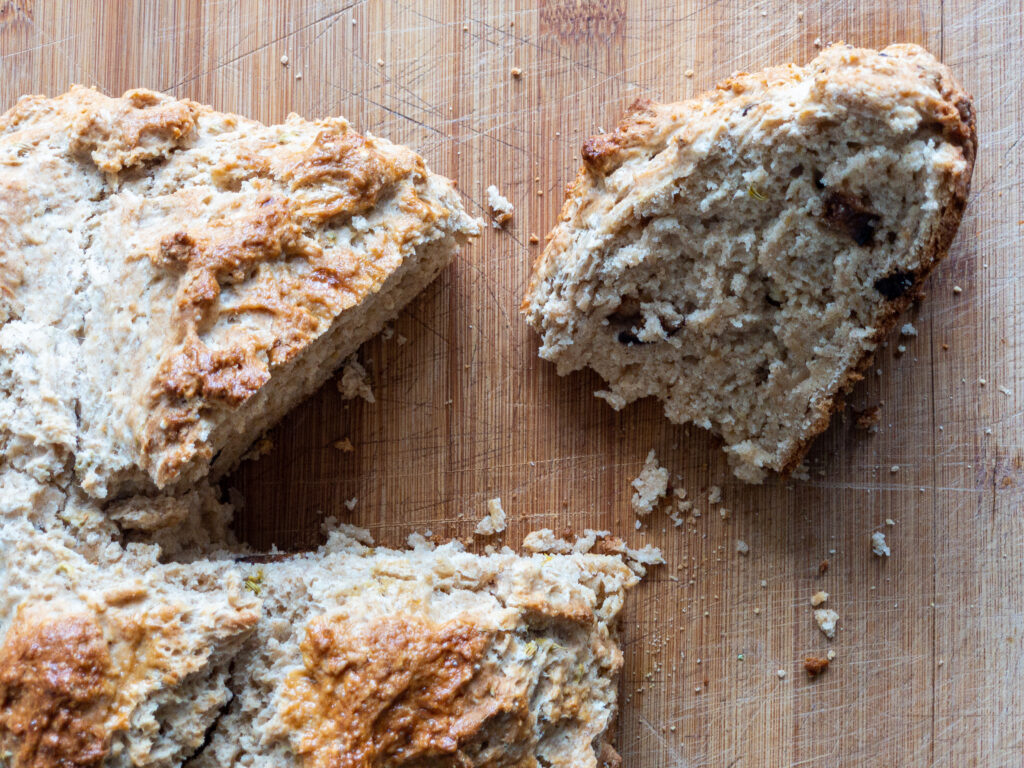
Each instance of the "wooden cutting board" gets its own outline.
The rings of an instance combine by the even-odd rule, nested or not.
[[[1017,0],[844,1],[690,0],[681,3],[568,0],[547,3],[382,1],[378,2],[109,2],[0,0],[0,107],[7,109],[21,93],[59,93],[76,81],[113,93],[143,85],[269,121],[281,121],[290,110],[311,118],[344,113],[359,128],[416,147],[435,169],[457,179],[472,212],[483,214],[484,189],[495,183],[517,207],[509,232],[490,230],[400,316],[392,336],[364,346],[377,402],[344,402],[331,384],[271,433],[274,448],[229,478],[248,500],[237,531],[257,547],[312,548],[323,514],[366,526],[385,544],[400,544],[413,531],[467,537],[492,496],[502,497],[510,527],[496,542],[517,546],[528,530],[598,528],[663,548],[668,564],[653,570],[627,606],[618,747],[628,766],[1024,766],[1024,536],[1020,513],[1024,469],[1021,139],[1024,134],[1024,15]],[[536,341],[516,312],[538,244],[554,221],[585,136],[613,127],[623,108],[640,95],[668,101],[693,95],[736,70],[812,58],[821,42],[838,40],[869,46],[908,41],[924,44],[948,63],[976,99],[981,146],[970,204],[952,253],[928,284],[929,298],[908,316],[919,335],[891,341],[851,400],[856,409],[881,404],[880,430],[872,436],[840,417],[811,452],[809,480],[750,487],[735,482],[706,432],[669,426],[651,401],[616,413],[589,394],[601,384],[591,373],[561,378],[536,357]],[[636,531],[628,486],[652,447],[705,514],[677,529],[662,515]],[[828,643],[811,619],[810,594],[823,589],[842,618],[837,637]],[[801,661],[832,648],[837,657],[822,678],[809,680]],[[887,560],[871,556],[869,535],[882,529],[893,550]],[[713,484],[722,486],[726,519],[704,500]],[[350,454],[331,446],[344,437],[356,447]],[[736,554],[738,538],[750,545],[748,556]]]

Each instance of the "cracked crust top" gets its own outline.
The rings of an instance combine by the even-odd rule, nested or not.
[[[115,99],[83,87],[55,98],[25,97],[0,120],[0,319],[13,337],[39,327],[56,328],[80,348],[69,399],[80,420],[74,454],[76,481],[100,498],[124,482],[138,486],[146,476],[158,487],[200,476],[235,430],[224,421],[325,333],[342,314],[387,291],[413,266],[417,249],[437,245],[450,251],[478,229],[464,212],[450,182],[429,172],[418,154],[384,140],[358,134],[340,117],[309,123],[292,114],[283,125],[268,126],[195,103],[140,89]]]

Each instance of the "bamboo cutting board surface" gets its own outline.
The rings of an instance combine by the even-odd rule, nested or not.
[[[469,536],[490,497],[501,496],[511,525],[495,542],[517,546],[530,529],[609,529],[633,543],[661,546],[668,564],[653,570],[628,603],[623,627],[626,658],[617,744],[627,766],[1024,766],[1024,535],[1019,512],[1024,481],[1021,260],[1024,13],[1019,3],[961,0],[784,3],[771,0],[688,0],[678,4],[613,0],[552,0],[535,8],[519,2],[375,2],[73,2],[69,0],[0,0],[0,107],[7,109],[21,93],[57,94],[76,81],[114,93],[142,85],[268,121],[280,121],[292,110],[312,119],[343,113],[359,128],[415,147],[436,170],[457,179],[471,211],[482,215],[486,186],[496,184],[517,208],[509,232],[490,229],[402,314],[390,339],[376,339],[362,349],[377,402],[344,401],[331,383],[270,434],[274,448],[227,480],[246,497],[236,528],[252,545],[293,549],[315,547],[325,513],[369,528],[379,541],[396,546],[415,530],[444,538]],[[616,413],[590,395],[601,383],[589,372],[562,379],[536,357],[536,341],[516,312],[531,262],[554,220],[586,136],[611,127],[636,96],[672,101],[695,94],[735,71],[812,58],[819,40],[881,47],[892,42],[920,42],[946,61],[976,99],[981,147],[971,201],[950,257],[930,280],[927,300],[908,315],[920,334],[891,341],[850,401],[855,408],[882,405],[878,434],[855,430],[849,411],[815,444],[808,480],[746,487],[734,481],[706,432],[667,424],[652,401]],[[630,483],[652,447],[705,514],[677,529],[660,513],[638,531],[629,505]],[[822,588],[842,618],[836,639],[828,643],[814,624],[808,598]],[[813,681],[800,668],[806,654],[838,654],[827,674]],[[871,556],[869,535],[884,530],[893,552],[887,560]],[[723,487],[725,520],[703,500],[715,483]],[[331,447],[345,437],[356,447],[350,454]],[[751,547],[745,558],[735,552],[738,538]]]

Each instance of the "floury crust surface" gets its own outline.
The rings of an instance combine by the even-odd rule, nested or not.
[[[467,239],[478,232],[478,223],[464,212],[451,182],[430,172],[416,153],[381,139],[356,133],[342,117],[310,122],[291,114],[284,124],[271,126],[143,89],[116,98],[76,86],[60,97],[26,96],[0,119],[0,446],[4,464],[43,482],[71,483],[100,500],[142,492],[189,490],[201,478],[231,470],[252,441],[330,376],[335,367],[432,280]]]
[[[250,566],[247,581],[262,597],[265,615],[235,663],[231,686],[237,696],[191,768],[240,765],[373,766],[549,766],[588,768],[619,762],[607,739],[616,714],[616,681],[623,659],[617,645],[616,620],[627,589],[636,583],[644,566],[632,559],[632,571],[618,554],[588,553],[596,541],[592,532],[573,547],[560,540],[529,542],[560,553],[519,556],[508,550],[484,556],[467,553],[456,543],[436,547],[421,540],[409,552],[373,548],[365,532],[349,528],[331,531],[327,544],[315,553]],[[627,553],[647,562],[659,562],[639,552]]]
[[[590,366],[607,381],[607,389],[597,393],[617,409],[647,395],[659,398],[670,421],[696,424],[720,435],[737,476],[758,483],[770,472],[792,472],[870,361],[873,351],[950,246],[966,203],[977,142],[971,101],[945,67],[920,46],[894,45],[880,52],[836,44],[805,66],[789,65],[737,76],[695,100],[671,104],[637,102],[613,133],[590,138],[583,147],[584,164],[568,194],[558,223],[536,266],[523,306],[528,322],[542,335],[541,356],[556,363],[561,374]]]

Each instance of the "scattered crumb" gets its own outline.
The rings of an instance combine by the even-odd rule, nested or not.
[[[904,354],[906,351],[906,346],[902,344],[898,345],[896,350],[898,355],[899,354]]]
[[[806,462],[801,462],[793,472],[791,476],[794,479],[805,481],[810,479],[809,468]]]
[[[358,497],[353,497],[344,502],[344,506],[350,511],[354,510],[358,502]]]
[[[385,62],[380,58],[378,58],[376,62],[377,65],[383,67]]]
[[[688,78],[692,78],[694,75],[694,70],[692,69],[688,69],[684,72],[684,76]]]
[[[962,288],[958,285],[954,285],[952,290],[954,294],[958,294],[962,293]]]
[[[885,540],[885,534],[881,532],[875,532],[871,534],[871,547],[873,554],[880,557],[884,556],[887,557],[891,555],[891,551]]]
[[[900,469],[899,465],[892,465],[890,468],[890,472],[893,473],[897,473]]]
[[[829,570],[830,564],[827,559],[823,559],[819,564],[818,569],[819,576],[825,574]]]
[[[487,515],[478,522],[474,530],[475,534],[483,536],[490,536],[504,531],[506,527],[506,514],[502,507],[500,496],[487,500]]]
[[[907,323],[902,326],[900,333],[904,336],[917,336],[918,332],[915,327],[912,323]]]
[[[528,240],[530,244],[535,245],[540,242],[540,238],[535,234],[531,233],[529,236]]]
[[[743,555],[747,555],[750,550],[749,545],[745,541],[741,540],[737,540],[736,546],[736,550],[739,554]]]
[[[720,486],[714,485],[709,489],[708,496],[708,500],[709,504],[717,504],[721,502],[722,498],[722,492]]]
[[[830,661],[835,659],[836,657],[836,653],[833,649],[829,649],[826,655],[826,658]]]
[[[854,411],[856,428],[866,430],[876,431],[880,422],[880,418],[881,406],[875,405],[860,411]]]
[[[332,444],[334,448],[343,452],[354,452],[354,446],[349,438],[344,438],[336,441]]]
[[[978,381],[979,385],[983,387],[987,385],[988,381],[984,378],[979,378]]]
[[[894,520],[890,518],[886,518],[885,523],[888,526],[895,526],[896,524]]]
[[[510,201],[501,194],[495,185],[489,185],[486,190],[488,208],[494,220],[493,225],[496,228],[504,227],[512,218],[514,213],[514,208]]]
[[[839,619],[838,613],[832,609],[816,609],[814,612],[814,618],[820,630],[830,639],[834,638],[836,630],[836,625]]]
[[[271,439],[264,435],[258,439],[242,457],[242,461],[252,460],[254,461],[269,453],[273,447],[273,443]]]
[[[720,517],[725,520],[730,514],[730,510],[725,507],[721,507],[719,511]]]
[[[367,371],[358,361],[355,355],[351,355],[343,364],[342,374],[337,383],[337,389],[342,395],[343,399],[348,400],[360,397],[370,403],[375,403],[375,398],[372,389],[369,384]]]
[[[780,679],[784,679],[786,676],[786,670],[782,669],[778,669],[776,672],[777,677]]]
[[[830,663],[830,659],[826,657],[810,656],[806,657],[803,665],[808,674],[813,678],[826,671]]]
[[[522,78],[523,72],[519,67],[513,67],[510,71],[511,76],[515,79]]]
[[[684,521],[682,516],[693,510],[693,505],[691,501],[687,500],[687,493],[686,489],[680,486],[676,486],[673,490],[673,495],[675,498],[674,504],[668,506],[666,510],[675,527],[681,526]],[[700,513],[695,513],[697,517]]]
[[[286,55],[282,55],[280,58],[280,62],[282,66],[287,66],[289,62],[289,57]]]
[[[554,532],[550,529],[545,528],[530,533],[524,538],[522,546],[525,550],[535,553],[546,553],[565,554],[572,551],[572,546],[566,541],[555,536]]]
[[[829,597],[829,593],[825,591],[818,591],[812,595],[810,601],[812,606],[817,607],[827,601]]]
[[[301,80],[302,78],[302,73],[300,72],[298,73],[296,73],[295,78],[297,80]]]
[[[641,516],[650,514],[667,493],[668,488],[669,472],[659,464],[654,450],[652,449],[646,458],[643,469],[637,477],[632,481],[631,486],[635,491],[632,496],[631,503],[635,513]]]
[[[1000,392],[1006,396],[1010,396],[1013,392],[1008,388],[1004,386],[999,386],[998,388]]]
[[[767,580],[761,580],[760,585],[763,588],[767,588],[768,584]]]

